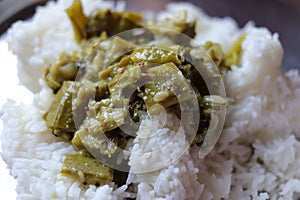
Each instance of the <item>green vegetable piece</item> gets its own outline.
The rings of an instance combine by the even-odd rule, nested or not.
[[[56,98],[52,103],[44,117],[46,122],[46,125],[51,129],[53,134],[56,136],[61,137],[67,140],[71,140],[76,130],[72,112],[72,96],[74,95],[75,89],[75,83],[70,81],[65,81],[63,85],[56,95]]]
[[[89,101],[94,100],[99,101],[102,99],[108,98],[109,96],[107,81],[99,80],[101,81],[99,81],[95,83],[88,81],[76,82],[77,87],[78,89],[76,93],[73,97],[74,98],[73,103],[73,108],[72,106],[73,111],[74,119],[77,124],[82,124],[83,121],[86,117],[86,111],[85,109],[89,102]]]
[[[181,72],[174,63],[167,63],[162,65],[154,67],[148,69],[149,76],[150,76],[154,83],[145,85],[145,88],[142,94],[143,99],[147,105],[147,109],[156,104],[160,104],[167,108],[178,104],[178,101],[186,101],[193,98],[191,89],[187,82],[187,81]]]
[[[110,157],[117,149],[118,142],[115,138],[113,143],[110,139],[106,137],[105,133],[113,130],[124,124],[124,120],[127,113],[127,111],[124,107],[126,104],[127,99],[116,99],[108,98],[97,101],[93,100],[89,102],[86,108],[86,112],[87,116],[80,127],[80,128],[75,134],[72,140],[72,143],[77,149],[82,150],[88,149],[89,150],[93,150]]]
[[[129,111],[131,119],[136,123],[139,123],[141,119],[141,115],[146,112],[146,108],[145,103],[137,91],[135,91],[131,97],[129,103]]]
[[[223,66],[228,69],[230,69],[231,66],[236,65],[239,63],[240,56],[241,52],[241,45],[244,40],[246,36],[246,34],[242,34],[235,42],[231,48],[227,53],[225,56],[223,63]]]
[[[81,130],[77,130],[74,135],[71,141],[72,145],[78,150],[81,150],[86,151],[86,148],[84,144],[82,143],[81,138],[81,132],[83,132],[87,130],[79,129]]]
[[[186,62],[185,65],[180,66],[180,68],[183,72],[185,77],[190,80],[195,90],[198,90],[200,96],[209,95],[210,93],[208,89],[207,84],[208,84],[216,90],[221,80],[220,70],[223,70],[222,65],[223,55],[224,55],[220,45],[216,43],[207,42],[199,48],[194,48],[186,53],[185,56],[191,58],[187,59],[192,63]],[[205,81],[204,79],[205,76]]]
[[[108,61],[106,64],[106,65],[110,65],[114,62],[118,61],[119,58],[125,55],[129,52],[131,53],[137,46],[133,43],[127,41],[119,37],[114,37],[112,41],[111,40],[110,45],[106,55],[108,56]]]
[[[219,111],[220,110],[228,107],[229,105],[225,99],[220,96],[214,95],[206,95],[208,96],[204,96],[200,101],[201,106],[204,108],[203,114],[209,115],[215,110]]]
[[[85,38],[86,38],[85,26],[86,26],[88,19],[84,14],[83,11],[82,5],[80,0],[74,0],[73,4],[68,8],[67,7],[66,12],[71,22],[74,32],[76,41],[78,42]]]
[[[81,66],[81,62],[79,56],[75,53],[72,54],[74,55],[69,55],[65,53],[61,53],[58,57],[54,62],[54,63],[50,65],[45,69],[44,74],[44,78],[46,82],[49,87],[56,91],[60,88],[64,81],[68,80],[73,81],[75,80],[78,72],[79,67]]]
[[[105,155],[109,158],[116,153],[118,147],[124,149],[127,144],[129,139],[133,138],[127,135],[118,128],[108,131],[104,133],[100,124],[94,119],[92,120],[86,120],[83,124],[82,128],[76,132],[72,140],[72,143],[77,150],[81,150],[85,152],[93,152],[93,156],[98,155],[96,156],[101,156]]]
[[[102,32],[106,32],[108,36],[112,36],[124,31],[136,28],[141,28],[142,16],[140,13],[132,12],[119,12],[108,10],[100,10],[88,18],[88,21],[85,30],[88,38],[95,36],[99,36]]]
[[[115,99],[109,98],[111,99],[104,99],[98,102],[94,101],[91,101],[88,105],[88,110],[87,112],[88,118],[92,119],[96,119],[97,121],[101,126],[103,132],[110,131],[118,127],[124,123],[124,119],[127,111],[124,107],[125,103],[130,100],[124,99]]]
[[[162,109],[161,105],[165,108],[170,108],[175,114],[179,114],[181,118],[185,119],[182,125],[187,134],[186,136],[188,141],[194,139],[194,136],[189,134],[197,131],[198,125],[194,123],[195,119],[193,118],[197,111],[190,109],[198,106],[198,97],[189,83],[189,82],[184,76],[182,72],[177,67],[174,63],[166,63],[166,64],[154,67],[148,69],[148,72],[153,81],[154,81],[157,92],[154,93],[153,101],[148,101],[149,97],[143,98],[146,103],[148,112],[150,115],[154,115],[161,114]],[[181,113],[176,113],[179,109]],[[151,103],[156,103],[154,105]],[[180,106],[180,109],[177,107]]]
[[[145,62],[151,63],[162,64],[170,62],[172,62],[175,64],[181,64],[181,60],[179,58],[177,54],[172,51],[154,47],[147,47],[143,48],[139,48],[134,51],[131,55],[131,59],[134,63]]]
[[[214,63],[218,66],[220,65],[222,60],[224,56],[221,46],[217,43],[214,43],[209,41],[205,43],[204,48]]]
[[[62,170],[61,171],[62,175],[73,178],[79,181],[83,186],[88,185],[94,185],[98,186],[107,184],[113,180],[113,170],[103,164],[98,160],[94,158],[85,156],[80,154],[67,154],[63,164]]]
[[[109,90],[112,96],[116,96],[118,97],[123,96],[129,93],[131,94],[137,86],[138,82],[142,76],[142,71],[140,66],[136,65],[134,66],[129,66],[125,69],[119,68],[119,73],[116,74],[111,82],[108,84]]]
[[[98,76],[100,80],[104,80],[111,81],[114,76],[116,72],[116,66],[114,65],[112,65],[110,66],[104,70],[100,71],[98,74]]]
[[[89,112],[91,112],[85,120],[78,131],[77,130],[72,140],[72,144],[79,150],[88,150],[88,152],[95,152],[98,156],[98,154],[105,155],[109,157],[110,157],[114,154],[117,149],[118,143],[118,139],[114,137],[117,135],[112,136],[113,139],[109,138],[105,135],[103,130],[106,128],[102,126],[101,121],[98,121],[98,120],[97,116],[93,116],[91,115],[96,115],[99,113],[94,113],[94,110],[90,110]]]

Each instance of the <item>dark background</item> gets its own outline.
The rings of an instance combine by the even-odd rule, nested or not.
[[[220,17],[229,16],[235,19],[241,28],[249,21],[253,21],[258,26],[263,26],[269,28],[273,33],[278,32],[285,52],[283,62],[283,69],[287,70],[291,68],[296,68],[300,69],[300,0],[189,0],[194,4],[201,7],[209,16],[218,16]],[[34,12],[37,5],[43,5],[48,0],[0,0],[0,34],[4,33],[11,24],[18,19],[25,19],[31,16]],[[130,8],[134,10],[147,9],[154,9],[156,10],[163,9],[163,4],[171,0],[127,0],[127,3]]]

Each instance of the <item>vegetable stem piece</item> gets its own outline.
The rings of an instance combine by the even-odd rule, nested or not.
[[[65,159],[61,173],[66,176],[70,176],[78,180],[79,180],[82,185],[94,185],[98,186],[106,184],[112,181],[113,179],[113,171],[108,167],[103,164],[98,160],[94,158],[79,154],[68,154]]]
[[[74,32],[76,41],[80,41],[84,38],[86,38],[85,26],[86,26],[88,19],[84,14],[83,11],[82,5],[80,0],[74,0],[73,4],[68,8],[67,7],[66,12],[70,20],[73,27]]]

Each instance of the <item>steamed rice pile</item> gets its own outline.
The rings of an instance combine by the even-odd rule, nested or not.
[[[137,157],[135,153],[154,149],[174,135],[174,129],[179,120],[169,115],[167,127],[159,128],[160,119],[144,119],[134,141],[129,163],[132,168],[126,184],[134,183],[137,199],[256,199],[295,199],[300,191],[300,124],[298,120],[300,116],[300,79],[298,71],[294,70],[284,73],[280,70],[283,51],[277,34],[271,34],[266,28],[257,28],[250,23],[240,30],[232,19],[228,18],[221,19],[208,17],[200,10],[188,4],[177,3],[168,5],[166,10],[156,16],[161,20],[171,17],[179,10],[187,9],[189,20],[197,19],[196,39],[199,44],[209,40],[220,43],[225,53],[243,31],[247,35],[242,44],[242,52],[240,62],[224,75],[224,81],[230,106],[227,113],[226,123],[219,142],[210,154],[203,159],[198,159],[198,147],[195,147],[174,162],[159,170],[147,173],[133,173],[145,168],[164,161],[186,146],[183,131],[173,140],[174,144],[162,154],[143,158]],[[72,27],[64,11],[72,1],[61,0],[56,3],[51,2],[45,7],[39,9],[31,21],[15,23],[8,33],[8,41],[11,49],[19,58],[19,76],[21,83],[36,93],[32,104],[26,105],[8,101],[3,108],[4,129],[1,136],[3,152],[2,156],[11,170],[11,174],[17,179],[17,199],[121,199],[135,194],[125,192],[127,185],[116,188],[113,183],[100,187],[90,186],[86,189],[80,188],[78,183],[60,174],[64,156],[75,151],[71,145],[60,140],[51,134],[42,118],[55,96],[42,80],[42,69],[63,51],[71,52],[79,48],[74,40]],[[89,13],[98,8],[111,7],[110,3],[92,0],[82,0],[85,12]],[[140,142],[137,137],[153,133],[157,136]]]

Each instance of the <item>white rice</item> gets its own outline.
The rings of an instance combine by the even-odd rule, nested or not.
[[[250,23],[240,31],[235,22],[229,18],[220,19],[208,17],[200,10],[189,4],[176,3],[168,5],[166,10],[158,15],[158,19],[162,20],[173,15],[174,11],[189,9],[188,18],[197,20],[196,41],[201,44],[208,40],[220,43],[226,52],[241,32],[246,32],[246,37],[242,44],[242,56],[239,64],[223,76],[230,105],[224,129],[218,143],[211,153],[202,160],[198,159],[198,151],[197,146],[164,168],[148,173],[136,173],[148,166],[152,167],[156,163],[160,163],[178,155],[179,149],[186,147],[183,131],[179,127],[178,138],[173,139],[174,147],[158,154],[152,154],[146,159],[141,159],[136,153],[150,150],[171,137],[175,136],[173,125],[158,130],[158,120],[144,120],[134,142],[130,158],[131,172],[126,183],[136,183],[138,199],[246,199],[257,199],[261,200],[272,199],[294,199],[300,192],[300,122],[300,77],[298,71],[294,70],[284,73],[280,70],[283,51],[277,34],[271,34],[266,28],[257,28]],[[17,199],[120,199],[128,195],[125,191],[127,186],[116,189],[113,184],[98,187],[90,186],[85,191],[73,180],[59,175],[65,154],[74,152],[73,147],[53,136],[46,127],[42,118],[54,96],[41,80],[42,68],[48,64],[62,51],[71,52],[79,47],[74,41],[72,28],[63,10],[70,4],[72,0],[61,0],[56,3],[51,2],[39,9],[33,19],[25,22],[18,22],[8,31],[8,41],[11,49],[18,57],[19,76],[22,83],[36,93],[33,103],[29,105],[20,105],[8,100],[3,109],[4,130],[1,135],[3,153],[2,156],[17,181]],[[99,7],[109,7],[112,5],[98,0],[82,0],[86,14]],[[146,140],[139,140],[139,136],[156,133],[160,132],[159,136]],[[178,119],[169,115],[169,123],[176,123]]]

